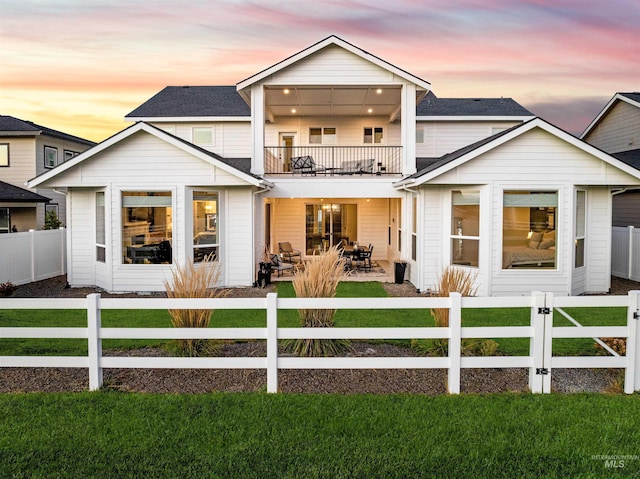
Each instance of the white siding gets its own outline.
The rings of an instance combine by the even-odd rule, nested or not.
[[[93,190],[85,189],[75,189],[69,193],[71,197],[70,225],[67,229],[68,235],[68,282],[73,286],[90,286],[96,284],[94,270],[95,256],[94,252],[95,248],[94,217],[92,194],[94,194]]]
[[[9,144],[9,167],[0,167],[0,180],[13,185],[23,188],[26,181],[36,176],[35,147],[35,142],[32,137],[19,139],[15,138],[0,138],[0,144]]]
[[[378,66],[338,46],[331,45],[316,53],[301,60],[285,69],[275,73],[268,81],[268,83],[279,84],[355,84],[379,84],[404,82],[389,71]]]
[[[613,153],[640,148],[640,108],[629,104],[623,101],[618,101],[600,122],[585,139],[589,143],[607,152]]]
[[[572,184],[607,184],[640,185],[639,180],[542,130],[536,129],[523,134],[511,141],[498,147],[436,178],[432,183],[441,183],[452,184],[463,183],[480,184],[489,181],[507,182],[521,177],[531,185],[545,185],[551,182],[568,182]]]
[[[587,276],[585,286],[585,292],[604,292],[610,290],[611,264],[611,197],[609,188],[593,187],[588,189],[587,196],[588,208],[586,246]]]
[[[197,145],[207,150],[215,153],[225,158],[251,158],[251,145],[252,139],[250,117],[245,121],[213,122],[183,123],[152,123],[153,125],[170,133],[188,142],[192,142],[192,132],[194,127],[212,127],[214,140],[211,145]]]
[[[424,143],[416,143],[416,155],[418,158],[423,157],[439,157],[445,154],[450,153],[475,142],[491,136],[494,128],[506,129],[521,123],[518,121],[454,121],[417,121],[417,127],[424,130]]]
[[[254,279],[254,260],[253,256],[254,238],[252,215],[253,200],[251,192],[248,188],[232,188],[227,191],[225,212],[224,231],[223,235],[225,239],[222,256],[226,273],[226,284],[234,286],[252,284]]]
[[[423,252],[421,282],[415,285],[421,290],[434,289],[439,275],[445,265],[449,264],[449,258],[443,257],[443,251],[446,247],[443,243],[443,236],[447,233],[445,224],[447,224],[443,215],[444,208],[442,203],[445,199],[441,188],[436,186],[423,189],[423,214],[421,219],[424,223],[423,232],[423,238],[418,240]]]

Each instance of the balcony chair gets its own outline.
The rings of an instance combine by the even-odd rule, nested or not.
[[[318,173],[326,173],[326,169],[324,166],[316,164],[312,156],[301,156],[297,157],[290,157],[290,170],[295,174],[296,172],[302,175],[310,175],[314,176]]]
[[[282,242],[278,243],[279,253],[290,263],[297,262],[301,262],[301,254],[300,250],[293,249],[290,242]]]
[[[273,254],[271,257],[271,271],[277,271],[279,278],[284,272],[291,271],[293,274],[294,268],[294,264],[282,261],[279,255]]]

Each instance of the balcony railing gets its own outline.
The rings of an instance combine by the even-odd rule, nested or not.
[[[402,146],[302,146],[300,147],[265,147],[265,174],[274,174],[313,176],[387,175],[399,175],[402,171]]]

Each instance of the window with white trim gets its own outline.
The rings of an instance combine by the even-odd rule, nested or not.
[[[106,226],[105,203],[105,192],[96,192],[95,198],[96,218],[96,261],[104,263],[106,262]]]
[[[555,269],[557,263],[556,240],[556,218],[558,202],[558,191],[504,191],[503,196],[503,246],[502,265],[503,269]]]
[[[451,192],[451,264],[464,265],[469,266],[478,267],[479,263],[480,223],[480,192],[477,190],[456,190]]]
[[[58,162],[58,149],[54,147],[44,146],[44,166],[47,168],[53,168],[57,166]]]
[[[192,127],[192,139],[194,144],[199,145],[214,145],[213,127]]]
[[[582,190],[578,190],[576,193],[575,218],[575,257],[574,264],[575,268],[585,267],[585,250],[586,228],[586,191]]]
[[[416,129],[416,139],[415,137],[416,144],[423,144],[425,141],[425,131],[424,127],[420,126],[417,126]]]
[[[383,127],[364,127],[363,143],[368,144],[379,144],[383,143]]]
[[[309,130],[309,144],[337,145],[337,128],[333,127],[310,127]]]
[[[124,264],[172,264],[172,193],[168,191],[156,191],[152,192],[140,191],[122,191],[122,256]]]
[[[194,263],[202,262],[209,257],[213,258],[218,256],[219,242],[219,206],[219,196],[217,192],[205,191],[194,191],[192,203],[193,215],[193,253]]]
[[[9,161],[9,144],[0,144],[0,167],[8,167],[10,166]]]

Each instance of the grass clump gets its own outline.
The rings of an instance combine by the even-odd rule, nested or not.
[[[0,297],[8,297],[12,295],[15,291],[17,288],[12,282],[8,281],[0,284]]]
[[[163,281],[168,298],[213,298],[225,296],[225,291],[214,287],[218,284],[221,273],[221,265],[211,254],[196,266],[190,258],[184,265],[177,264],[172,268],[170,281]],[[177,328],[208,328],[214,311],[209,309],[181,309],[173,310],[168,310],[171,317],[172,325]],[[216,341],[203,339],[178,339],[176,343],[178,354],[194,357],[212,354],[217,350],[219,345]]]
[[[338,285],[347,275],[345,271],[346,261],[340,254],[338,248],[334,246],[307,263],[304,271],[300,271],[295,274],[292,283],[297,297],[312,298],[328,298],[335,297]],[[334,356],[339,355],[351,349],[350,341],[343,340],[298,339],[287,343],[288,349],[300,356]],[[299,309],[298,313],[301,327],[334,327],[334,317],[337,310],[329,309]]]

